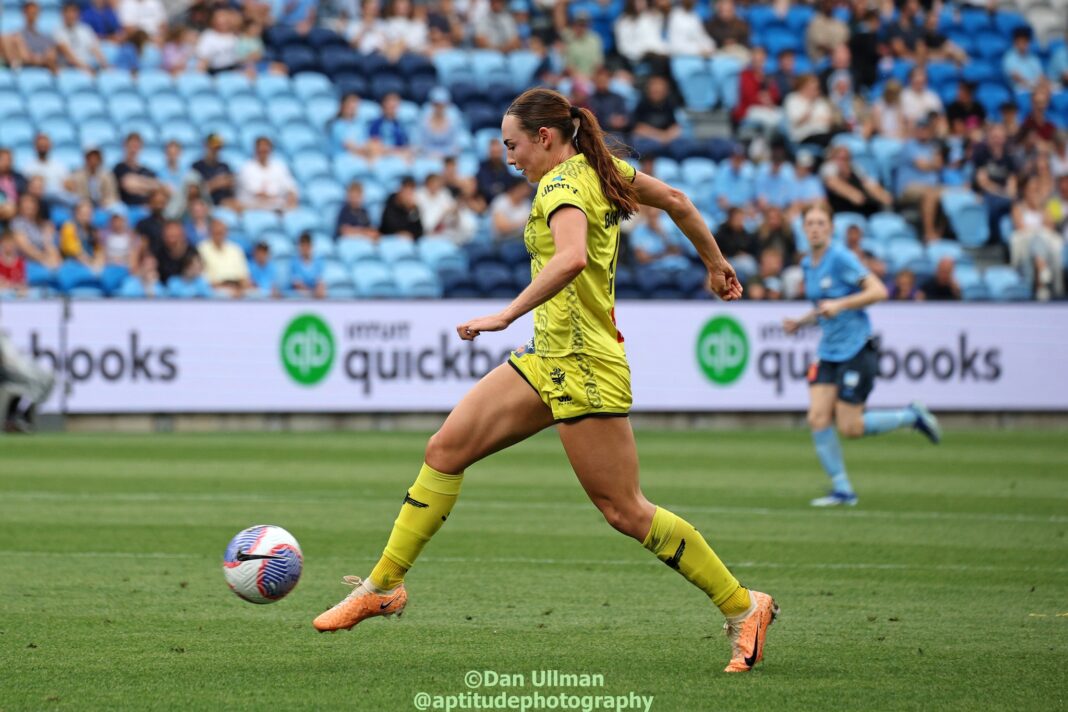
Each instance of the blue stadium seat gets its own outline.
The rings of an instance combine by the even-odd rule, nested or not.
[[[22,115],[26,113],[26,109],[23,98],[18,92],[8,89],[0,90],[0,120],[10,116]]]
[[[319,55],[313,50],[305,46],[293,45],[282,48],[281,60],[288,68],[291,76],[298,76],[305,73],[320,72],[322,68],[319,59]]]
[[[148,104],[148,113],[158,124],[164,125],[176,119],[185,119],[187,115],[187,109],[185,101],[179,96],[171,94],[160,94],[153,97]]]
[[[258,210],[247,210],[242,214],[241,226],[244,232],[255,239],[264,232],[271,229],[280,229],[282,225],[276,213],[270,211]]]
[[[306,185],[302,187],[302,194],[307,202],[313,207],[320,210],[332,203],[343,201],[345,197],[345,190],[339,182],[329,177],[321,177],[312,180]]]
[[[441,297],[443,292],[442,285],[436,274],[426,265],[420,262],[406,261],[395,264],[393,268],[393,275],[401,296],[405,298],[421,298],[436,299]]]
[[[713,180],[717,170],[717,165],[713,160],[703,157],[692,157],[683,160],[680,164],[681,175],[685,177],[686,181],[692,185],[698,185]]]
[[[976,195],[966,190],[945,190],[941,196],[941,205],[959,242],[966,247],[979,247],[985,244],[989,238],[989,223],[986,208]]]
[[[391,264],[403,261],[409,261],[418,260],[414,242],[408,238],[396,236],[387,236],[380,238],[378,245],[378,252],[381,259],[385,262]]]
[[[352,272],[338,261],[333,260],[329,260],[324,263],[322,278],[323,281],[328,290],[332,288],[341,287],[353,287]]]
[[[999,115],[1001,105],[1007,102],[1011,102],[1013,97],[1009,89],[1002,84],[994,82],[985,82],[979,86],[976,92],[976,100],[982,105],[989,115]]]
[[[272,260],[276,265],[285,270],[284,274],[288,275],[288,262],[296,252],[293,242],[283,233],[279,230],[269,230],[257,236],[252,236],[255,242],[265,242],[268,244]],[[288,278],[284,279],[280,270],[279,277],[279,281],[288,285]],[[281,267],[279,263],[285,261],[285,266]]]
[[[887,260],[891,271],[895,273],[906,267],[910,263],[925,257],[923,246],[915,239],[904,237],[894,237],[887,244]]]
[[[316,150],[303,150],[290,157],[291,170],[296,180],[301,184],[305,183],[316,177],[325,176],[329,177],[332,173],[332,167],[330,159],[324,154]]]
[[[892,185],[894,176],[904,143],[900,140],[891,138],[876,136],[870,142],[870,151],[880,169],[879,178],[882,185]]]
[[[986,301],[991,299],[990,291],[985,284],[981,283],[966,285],[961,284],[961,297],[963,301]]]
[[[267,107],[268,118],[275,126],[280,127],[293,121],[304,121],[306,114],[305,104],[292,95],[279,95],[264,101],[264,106]]]
[[[721,104],[729,110],[736,106],[738,99],[738,78],[744,68],[743,64],[738,58],[727,55],[717,55],[711,60],[712,72],[719,90]]]
[[[291,69],[293,91],[301,100],[307,100],[317,96],[327,96],[337,98],[332,84],[326,76],[317,72],[306,72],[294,73]]]
[[[64,293],[69,293],[74,289],[81,287],[94,287],[100,289],[102,286],[96,273],[85,265],[73,260],[65,260],[56,271],[56,282],[59,290]]]
[[[25,97],[35,92],[43,90],[52,90],[55,85],[52,73],[46,69],[35,67],[25,67],[14,74],[16,86]]]
[[[441,159],[429,157],[419,157],[414,160],[410,172],[417,182],[423,182],[428,175],[441,173],[444,167],[444,165]]]
[[[325,74],[335,80],[340,75],[348,72],[360,74],[364,73],[362,57],[350,47],[344,46],[327,46],[320,51],[319,60]]]
[[[95,118],[84,121],[79,124],[79,131],[82,148],[98,147],[103,144],[120,141],[121,138],[113,123],[108,118]]]
[[[870,230],[867,219],[864,215],[858,213],[848,212],[840,212],[835,214],[833,219],[834,235],[834,239],[844,243],[849,226],[855,225],[859,226],[863,237],[870,235]]]
[[[195,150],[200,147],[201,139],[199,132],[193,124],[183,118],[176,117],[170,120],[160,127],[160,137],[162,141],[176,141],[182,145],[184,149],[191,150]]]
[[[277,97],[289,96],[294,95],[292,80],[287,75],[269,74],[261,74],[256,79],[254,90],[257,95],[264,101]]]
[[[67,109],[67,104],[63,97],[51,90],[41,90],[32,94],[27,98],[26,107],[29,114],[35,121],[40,121],[47,117],[56,116],[69,116]],[[85,96],[91,96],[102,107],[99,97],[94,94]],[[101,108],[97,113],[104,113]]]
[[[470,50],[469,58],[471,67],[479,84],[485,87],[494,82],[499,82],[507,84],[511,84],[511,73],[508,67],[505,56],[500,51],[485,49]]]
[[[78,140],[78,132],[76,127],[67,117],[61,116],[52,116],[37,122],[36,129],[48,135],[54,146],[64,143],[76,143]]]
[[[244,72],[236,71],[227,71],[216,74],[214,78],[214,84],[216,92],[221,96],[225,98],[234,96],[240,94],[252,94],[254,90],[253,84],[249,78]]]
[[[900,238],[907,238],[915,241],[915,233],[900,215],[890,212],[878,212],[868,218],[869,233],[873,239],[885,243]]]
[[[975,54],[978,58],[994,61],[999,61],[1009,49],[1012,41],[996,30],[986,30],[974,35],[975,39],[973,50]]]
[[[810,22],[814,16],[815,12],[813,6],[803,5],[791,5],[787,12],[786,23],[790,30],[800,35],[804,35]]]
[[[144,116],[147,112],[147,108],[145,102],[140,95],[134,93],[126,92],[112,95],[108,101],[108,112],[111,117],[116,123],[121,125],[126,120],[136,116]]]
[[[984,282],[989,290],[992,299],[999,301],[1012,301],[1029,299],[1031,295],[1031,288],[1024,283],[1022,277],[1013,267],[1006,265],[997,265],[986,268],[983,275]]]
[[[514,279],[513,270],[503,263],[495,261],[483,261],[472,267],[471,277],[476,287],[483,295],[490,296],[501,293],[501,290],[507,290],[514,294]]]
[[[471,65],[467,51],[456,49],[440,51],[434,54],[432,60],[435,66],[439,80],[444,84],[451,86],[461,76],[472,76],[474,71]]]
[[[987,82],[997,82],[1001,80],[1001,70],[1000,65],[992,61],[973,58],[962,68],[960,78],[965,81],[972,82],[980,85]]]
[[[104,96],[108,96],[119,91],[136,91],[133,81],[133,76],[129,71],[120,69],[105,69],[97,73],[96,85],[99,92]]]
[[[290,155],[294,155],[305,150],[320,150],[324,148],[322,144],[322,133],[308,124],[293,122],[281,127],[278,135],[280,148]]]
[[[982,284],[982,274],[973,264],[955,264],[953,273],[954,277],[962,289]]]
[[[395,298],[400,296],[400,292],[393,278],[392,272],[388,266],[378,261],[364,260],[353,265],[351,269],[354,283],[358,294],[364,298]]]
[[[411,168],[407,161],[399,156],[386,155],[380,158],[374,163],[370,167],[371,174],[376,177],[381,184],[388,186],[392,186],[398,182],[402,177],[410,173]]]
[[[438,271],[447,270],[466,271],[468,266],[467,260],[463,252],[453,243],[447,239],[427,236],[420,239],[417,244],[417,252],[422,261]]]
[[[345,152],[336,156],[334,160],[334,174],[338,181],[346,185],[354,180],[362,180],[371,174],[371,169],[367,162],[361,157]]]
[[[361,261],[378,261],[378,253],[375,243],[369,239],[360,237],[347,237],[337,239],[336,252],[338,257],[345,265],[353,265]]]
[[[64,68],[59,71],[56,77],[55,86],[58,92],[65,96],[83,91],[89,91],[96,92],[94,76],[79,69],[69,68]]]
[[[926,247],[926,254],[932,261],[936,263],[944,257],[950,257],[953,261],[959,265],[962,260],[971,260],[965,254],[963,248],[959,242],[944,239],[928,243]]]
[[[298,207],[295,209],[286,211],[282,219],[283,228],[290,238],[295,240],[305,231],[315,232],[321,230],[328,222],[332,223],[329,216],[323,216],[316,210],[306,207]]]
[[[143,97],[148,98],[160,92],[171,92],[175,90],[175,83],[170,74],[162,70],[154,69],[144,69],[138,73],[135,83],[138,91]]]
[[[232,124],[227,113],[226,102],[215,93],[201,92],[190,97],[188,101],[189,117],[193,122],[201,125],[210,121],[220,119]]]
[[[318,95],[305,99],[301,99],[305,106],[305,115],[311,124],[318,127],[326,127],[328,123],[337,116],[339,107],[338,99],[331,95]]]
[[[506,59],[514,88],[518,91],[526,89],[535,82],[534,73],[543,60],[540,56],[528,50],[515,50],[507,55]]]
[[[264,105],[258,98],[251,94],[239,94],[230,97],[226,103],[227,114],[234,123],[242,125],[254,120],[265,120],[267,115]]]

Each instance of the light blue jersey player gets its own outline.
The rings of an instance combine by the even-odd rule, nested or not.
[[[872,337],[871,323],[865,308],[888,297],[885,286],[845,247],[831,243],[832,221],[829,207],[818,205],[805,210],[803,225],[811,251],[802,261],[806,298],[815,304],[815,308],[799,319],[784,319],[784,330],[791,334],[804,326],[818,324],[822,330],[817,361],[809,365],[810,402],[808,420],[818,457],[833,485],[830,493],[811,502],[813,506],[855,505],[858,500],[847,475],[837,433],[849,438],[876,435],[907,427],[915,428],[934,443],[939,443],[940,431],[937,419],[919,402],[898,410],[865,410],[865,403],[873,388],[878,369],[878,349]]]

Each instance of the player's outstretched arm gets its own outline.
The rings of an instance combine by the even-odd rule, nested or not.
[[[685,193],[653,177],[638,171],[633,182],[640,203],[663,210],[693,244],[709,272],[709,288],[724,300],[730,301],[742,297],[742,287],[733,268],[722,254],[714,237],[695,206]]]
[[[820,302],[817,309],[820,316],[832,318],[842,311],[862,309],[870,305],[888,299],[888,292],[885,286],[877,277],[869,273],[863,280],[861,284],[861,291],[842,298]]]
[[[585,213],[579,208],[568,205],[559,209],[551,216],[549,225],[555,246],[555,252],[531,283],[516,298],[509,306],[497,314],[477,318],[459,325],[457,331],[462,340],[472,340],[483,331],[500,331],[525,314],[552,298],[580,274],[586,265],[587,254],[586,243],[587,221]]]

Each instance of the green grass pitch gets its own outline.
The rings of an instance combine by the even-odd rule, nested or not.
[[[373,619],[346,633],[318,635],[309,621],[345,594],[342,574],[366,575],[381,550],[406,489],[418,471],[425,435],[404,433],[123,436],[71,435],[0,439],[0,710],[102,709],[261,710],[413,710],[415,694],[461,695],[469,670],[524,676],[525,688],[484,687],[487,695],[653,695],[653,710],[1051,710],[1068,708],[1068,441],[1065,432],[950,432],[940,448],[906,432],[844,445],[861,506],[845,511],[812,511],[806,501],[826,488],[806,432],[640,432],[638,436],[646,496],[691,520],[747,585],[775,594],[784,612],[769,634],[765,662],[749,675],[722,675],[729,653],[719,615],[704,596],[634,542],[611,530],[585,498],[551,432],[472,467],[454,513],[408,577],[410,604],[400,620]],[[293,531],[304,549],[305,574],[292,595],[277,604],[257,607],[237,599],[224,585],[220,558],[232,534],[256,523],[275,523]],[[604,686],[533,688],[532,670],[603,675]]]

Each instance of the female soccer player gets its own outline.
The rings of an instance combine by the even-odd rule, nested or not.
[[[801,328],[818,323],[822,329],[817,362],[810,365],[808,374],[810,397],[808,419],[818,457],[833,485],[829,495],[812,500],[811,504],[818,507],[855,505],[858,501],[847,475],[836,431],[850,438],[877,435],[908,426],[918,430],[934,443],[940,441],[940,429],[936,418],[921,404],[915,402],[901,410],[865,410],[865,403],[872,390],[878,369],[878,355],[866,307],[887,298],[887,290],[880,280],[868,271],[847,247],[831,243],[832,223],[830,207],[818,203],[803,212],[803,226],[811,251],[802,261],[806,296],[817,307],[799,319],[784,319],[784,330],[791,335]]]
[[[710,289],[727,301],[739,298],[743,289],[695,207],[684,194],[633,168],[610,153],[597,120],[590,111],[572,106],[559,92],[534,88],[517,97],[502,120],[502,139],[509,161],[538,187],[524,235],[532,264],[532,283],[503,311],[458,325],[459,338],[471,341],[484,332],[501,331],[525,313],[534,310],[534,338],[479,382],[461,401],[427,445],[424,466],[405,497],[383,555],[367,579],[345,577],[355,588],[346,599],[313,621],[319,631],[347,629],[371,616],[399,614],[408,600],[403,578],[428,540],[442,526],[459,494],[464,470],[479,460],[555,424],[568,458],[584,490],[614,528],[635,539],[704,592],[723,613],[733,653],[726,672],[745,672],[762,659],[765,632],[778,610],[771,596],[742,587],[690,522],[648,501],[640,491],[636,447],[628,416],[631,403],[629,368],[614,317],[614,279],[620,241],[619,221],[638,210],[639,203],[664,210],[695,245],[708,270]]]

